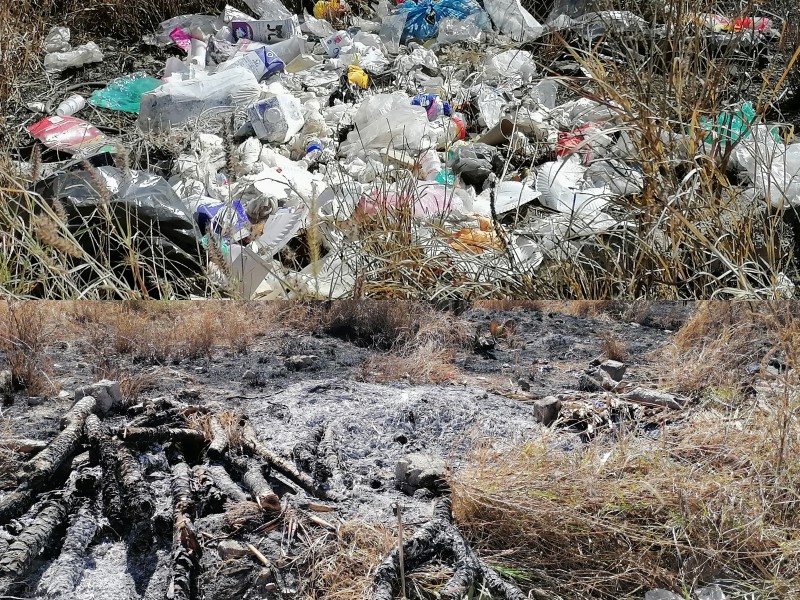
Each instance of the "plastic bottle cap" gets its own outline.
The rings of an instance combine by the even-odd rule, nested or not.
[[[267,122],[272,123],[280,123],[283,119],[283,115],[281,111],[277,108],[269,108],[265,113],[264,118]]]

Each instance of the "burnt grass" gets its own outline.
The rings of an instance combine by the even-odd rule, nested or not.
[[[287,336],[267,330],[242,352],[216,347],[210,357],[177,359],[161,363],[122,356],[99,356],[86,340],[65,338],[50,344],[47,353],[56,386],[70,395],[34,399],[19,391],[3,410],[7,428],[2,437],[50,440],[59,430],[59,421],[73,403],[72,391],[114,372],[140,378],[140,388],[128,404],[146,403],[160,397],[202,407],[218,415],[227,410],[245,417],[265,445],[290,460],[293,448],[319,426],[333,429],[340,471],[329,484],[347,496],[330,512],[319,515],[329,522],[355,521],[391,527],[395,520],[393,504],[402,503],[406,522],[418,526],[430,517],[432,494],[424,489],[409,497],[395,488],[394,467],[400,457],[414,451],[444,458],[451,470],[461,468],[472,445],[489,439],[499,444],[518,443],[542,434],[542,426],[534,418],[532,400],[577,390],[579,374],[603,353],[603,341],[611,337],[628,350],[626,380],[645,383],[657,378],[648,353],[665,345],[692,308],[675,304],[654,304],[634,322],[533,310],[493,311],[473,308],[460,315],[475,330],[475,339],[492,339],[493,344],[468,343],[456,350],[448,384],[415,384],[405,379],[379,384],[364,363],[374,366],[393,359],[391,353],[357,338],[352,329]],[[169,464],[161,444],[140,446],[139,465],[157,501],[151,529],[143,535],[132,522],[123,533],[103,528],[90,546],[75,597],[164,597],[170,570],[172,507]],[[205,598],[291,597],[304,588],[303,575],[310,559],[307,540],[332,533],[305,521],[306,536],[287,541],[282,527],[260,533],[241,533],[237,539],[254,544],[276,566],[269,584],[257,580],[260,566],[251,555],[222,561],[214,547],[229,535],[224,508],[198,517],[194,527],[203,533],[204,551],[196,584]],[[45,585],[60,544],[54,543],[36,559],[17,592],[20,597],[38,598],[37,591]],[[571,452],[580,447],[584,439],[577,432],[564,430],[558,447]],[[303,491],[294,496],[276,480],[275,490],[287,505],[302,504]],[[513,323],[513,334],[493,337],[489,330],[491,322]],[[6,537],[25,525],[26,515],[4,527]],[[125,424],[125,415],[114,413],[104,420],[111,426]],[[300,355],[313,357],[301,368],[287,358]],[[13,489],[6,472],[0,498]],[[189,464],[200,458],[186,455]]]

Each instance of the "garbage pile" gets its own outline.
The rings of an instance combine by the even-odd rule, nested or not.
[[[545,23],[540,23],[516,0],[408,0],[394,5],[384,0],[359,17],[344,0],[319,0],[310,14],[294,15],[278,0],[246,0],[250,14],[228,6],[218,15],[180,15],[161,24],[148,43],[172,50],[159,79],[137,72],[118,78],[86,99],[71,95],[28,131],[39,141],[76,158],[69,174],[56,173],[40,189],[65,205],[70,215],[102,195],[85,189],[102,178],[130,211],[145,212],[149,230],[162,237],[183,268],[193,264],[224,289],[247,298],[338,298],[390,288],[362,288],[393,268],[416,275],[419,296],[446,296],[465,284],[477,295],[489,293],[496,284],[522,288],[547,262],[575,260],[595,240],[635,233],[637,223],[616,209],[624,199],[634,199],[645,189],[645,174],[625,125],[625,108],[574,93],[561,74],[537,66],[533,45],[551,31],[581,39],[617,61],[614,36],[663,34],[632,12],[588,12],[581,1],[559,2]],[[742,102],[727,114],[703,118],[709,140],[735,142],[732,163],[750,189],[780,210],[800,204],[800,143],[789,143],[756,118],[751,102]],[[77,116],[86,106],[135,113],[140,135],[180,147],[166,176],[127,169],[121,144]],[[736,42],[743,53],[766,46],[778,33],[769,18],[738,20],[699,14],[698,23],[721,45]],[[45,68],[54,73],[104,59],[93,43],[71,49],[69,30],[58,26],[45,40]],[[80,174],[89,157],[101,174]],[[665,135],[688,141],[690,135],[663,130]]]

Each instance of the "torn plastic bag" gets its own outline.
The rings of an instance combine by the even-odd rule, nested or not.
[[[525,42],[534,40],[543,34],[543,26],[520,4],[520,0],[484,0],[484,8],[501,33],[509,35],[512,40]]]
[[[800,206],[800,142],[787,145],[774,139],[769,127],[759,124],[753,129],[752,136],[746,139],[742,139],[736,147],[735,153],[738,162],[745,171],[757,190],[764,194],[773,207],[781,209],[791,206]]]
[[[113,269],[128,281],[132,289],[146,288],[150,295],[158,295],[158,279],[169,283],[174,292],[181,290],[187,294],[191,286],[188,279],[201,273],[203,264],[200,232],[187,208],[165,179],[145,171],[131,170],[126,176],[116,167],[98,167],[91,173],[84,170],[61,173],[39,184],[35,190],[45,198],[59,200],[68,214],[68,225],[80,245],[93,256],[107,258]],[[109,244],[108,236],[98,235],[110,227],[118,229],[120,237],[127,238],[137,254],[138,261],[132,266],[130,252],[125,244]],[[108,199],[104,209],[99,205]]]
[[[493,172],[500,173],[504,165],[504,161],[498,150],[491,146],[481,143],[477,143],[467,146],[459,146],[452,151],[447,163],[452,169],[455,174],[460,176],[463,182],[478,189],[482,189],[487,179]]]
[[[170,35],[177,27],[185,31],[200,30],[205,34],[210,36],[214,34],[218,17],[210,15],[187,14],[177,16],[160,23],[159,28],[155,35],[153,40],[155,45],[164,46],[170,45],[173,41]]]
[[[90,105],[130,113],[139,113],[141,101],[143,95],[163,85],[162,81],[149,77],[143,72],[139,72],[114,79],[104,88],[93,92],[89,100]]]
[[[552,24],[556,22],[559,17],[565,17],[569,19],[575,19],[583,15],[586,9],[587,0],[555,0],[553,6],[547,19],[547,24]]]
[[[408,0],[397,7],[397,12],[407,14],[401,42],[406,43],[410,39],[427,40],[437,36],[439,24],[442,19],[449,18],[464,19],[470,15],[484,11],[476,0],[441,0],[437,2],[430,0],[422,0],[416,2]]]
[[[354,117],[355,130],[349,133],[345,142],[340,145],[340,155],[354,156],[361,150],[372,148],[409,148],[418,150],[428,129],[428,118],[425,108],[411,105],[409,97],[401,93],[379,94],[366,98],[360,106]]]
[[[579,163],[579,157],[573,155],[568,159],[544,163],[537,174],[536,183],[537,190],[542,194],[540,200],[543,205],[554,210],[571,214],[581,213],[588,216],[597,215],[606,204],[611,193],[603,188],[581,189],[580,185],[585,173],[585,168]]]
[[[446,45],[456,43],[462,41],[473,41],[479,43],[483,41],[483,33],[486,29],[484,21],[485,13],[476,13],[463,19],[448,17],[440,20],[438,34],[436,40],[439,45]]]
[[[483,191],[475,200],[473,211],[487,216],[491,216],[490,196],[494,192],[495,200],[495,212],[499,215],[512,211],[517,211],[523,206],[542,196],[540,192],[521,182],[511,181],[503,181],[498,183],[493,192],[488,189]]]
[[[244,0],[247,5],[259,18],[280,19],[290,18],[294,16],[279,0]]]

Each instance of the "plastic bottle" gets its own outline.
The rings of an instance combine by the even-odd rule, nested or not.
[[[310,154],[311,153],[317,151],[321,152],[325,148],[322,142],[319,138],[313,137],[306,140],[306,152]]]
[[[86,105],[86,101],[84,97],[78,94],[74,94],[59,104],[56,110],[56,115],[61,116],[69,116],[74,114],[83,109]]]
[[[438,154],[434,149],[428,149],[421,154],[419,158],[419,170],[421,179],[432,182],[442,169],[442,164]]]
[[[96,62],[100,62],[105,58],[95,42],[89,42],[71,51],[65,52],[56,52],[47,54],[44,59],[44,63],[45,69],[49,72],[59,72],[71,67],[78,67],[88,63]]]
[[[450,105],[435,94],[419,94],[415,96],[411,100],[412,105],[419,105],[426,109],[428,119],[432,121],[443,116],[449,116],[451,113],[451,109]]]

